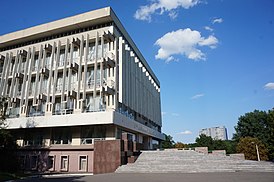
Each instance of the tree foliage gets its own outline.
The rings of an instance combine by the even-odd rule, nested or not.
[[[173,137],[169,135],[164,134],[165,138],[165,140],[161,142],[162,148],[173,148],[175,142],[173,141]]]
[[[239,142],[241,138],[248,137],[256,138],[260,140],[267,148],[269,152],[269,156],[268,156],[270,160],[274,160],[274,109],[271,110],[267,112],[265,111],[253,110],[255,111],[247,113],[243,116],[239,117],[237,125],[235,126],[235,130],[236,132],[233,137],[237,142]]]
[[[180,149],[185,148],[186,148],[186,145],[181,142],[178,142],[174,144],[174,148],[182,148]]]
[[[212,137],[208,136],[204,135],[206,134],[202,134],[198,137],[197,137],[195,141],[196,141],[197,145],[197,146],[202,147],[208,147],[208,150],[213,150],[213,141]]]
[[[268,160],[268,151],[266,147],[263,143],[262,141],[261,141],[257,138],[247,137],[243,137],[245,138],[240,138],[239,142],[236,149],[238,153],[244,153],[246,159],[251,160],[258,160],[257,155],[256,144],[258,147],[259,155],[261,160]]]
[[[0,128],[2,127],[4,120],[5,122],[6,117],[5,116],[7,115],[5,115],[7,107],[8,99],[5,97],[0,96]]]
[[[202,134],[197,138],[196,139],[196,143],[194,144],[189,145],[189,147],[193,148],[194,147],[208,147],[208,150],[226,150],[227,155],[228,154],[235,153],[236,151],[236,143],[234,141],[228,140],[220,140],[212,139],[212,137]]]
[[[5,115],[7,107],[7,98],[3,97],[0,97],[0,171],[5,171],[9,172],[16,171],[17,169],[18,164],[17,162],[16,151],[17,145],[15,141],[13,136],[11,135],[9,131],[5,129],[4,124],[5,119],[6,119]]]

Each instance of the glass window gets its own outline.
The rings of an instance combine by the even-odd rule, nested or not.
[[[80,156],[79,159],[79,170],[82,171],[87,171],[87,156]]]
[[[66,171],[68,170],[68,156],[61,156],[61,170]]]
[[[55,158],[55,156],[48,156],[48,160],[47,165],[49,170],[54,170]]]
[[[30,165],[32,170],[38,169],[37,168],[37,164],[38,156],[31,156],[30,161]]]

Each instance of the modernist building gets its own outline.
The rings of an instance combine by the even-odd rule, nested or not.
[[[221,127],[214,127],[202,129],[199,133],[199,135],[204,134],[204,135],[212,137],[213,139],[222,140],[228,140],[227,129],[223,126]]]
[[[153,140],[159,141],[163,139],[161,131],[160,85],[159,81],[134,43],[111,8],[107,7],[48,23],[0,36],[0,95],[8,97],[7,124],[8,128],[14,135],[20,148],[18,153],[22,162],[22,168],[29,170],[47,171],[92,172],[108,172],[100,169],[108,166],[121,164],[124,159],[118,159],[126,155],[133,155],[122,151],[136,151],[140,149],[152,149]],[[119,139],[134,142],[125,145]],[[111,164],[115,160],[119,163]]]

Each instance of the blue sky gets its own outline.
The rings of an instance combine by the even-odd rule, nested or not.
[[[256,109],[263,110],[268,110],[274,107],[274,1],[268,0],[160,0],[61,0],[34,1],[10,0],[1,2],[0,35],[7,33],[70,16],[107,6],[111,6],[161,82],[161,93],[163,124],[163,132],[172,135],[175,140],[186,143],[194,142],[201,128],[220,126],[226,126],[231,137],[239,116]]]

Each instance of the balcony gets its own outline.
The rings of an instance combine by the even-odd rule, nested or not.
[[[45,114],[45,106],[44,104],[40,104],[40,105],[29,106],[29,114],[28,112],[27,117],[31,117],[44,116]]]
[[[95,141],[98,141],[105,140],[105,138],[81,138],[81,145],[92,144],[94,144]]]
[[[6,112],[7,119],[8,118],[18,118],[19,117],[20,109],[21,108],[17,107],[15,108],[8,108]]]
[[[86,89],[94,89],[95,85],[97,87],[95,88],[100,88],[101,87],[101,83],[99,79],[98,81],[97,79],[96,84],[94,80],[88,80],[88,82],[86,84]]]
[[[62,115],[73,114],[73,102],[64,102],[62,103],[56,103],[54,106],[53,115]]]
[[[44,146],[43,141],[43,139],[31,139],[27,140],[24,140],[23,145],[25,147],[41,146]]]
[[[86,102],[84,106],[84,112],[101,112],[106,110],[106,105],[104,104],[102,99],[97,97],[98,98],[94,98],[90,97],[90,98],[86,100]]]

